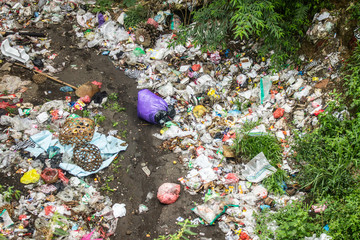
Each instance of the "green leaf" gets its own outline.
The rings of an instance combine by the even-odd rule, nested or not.
[[[61,228],[55,228],[54,234],[60,236],[65,236],[69,235],[69,233],[65,231]]]

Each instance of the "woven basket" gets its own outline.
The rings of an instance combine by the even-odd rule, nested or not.
[[[95,125],[94,121],[88,118],[68,118],[60,130],[59,136],[59,140],[62,145],[82,145],[91,141],[93,137],[95,129]]]
[[[92,144],[88,144],[80,146],[76,146],[74,150],[74,160],[75,164],[79,166],[85,170],[91,172],[96,170],[99,169],[102,163],[102,159],[100,153],[100,151],[98,147]]]

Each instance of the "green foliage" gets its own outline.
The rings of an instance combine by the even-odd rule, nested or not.
[[[124,139],[126,139],[127,135],[127,130],[123,130],[121,133],[121,137]]]
[[[122,166],[120,162],[119,163],[120,159],[118,157],[117,159],[113,161],[112,166],[113,171],[114,173],[118,173],[120,167],[121,168]],[[122,156],[124,155],[121,155],[121,159],[122,161],[124,157]]]
[[[351,11],[351,15],[352,19],[354,19],[360,21],[360,3],[358,2],[354,2],[356,3],[351,3],[348,9],[346,9]]]
[[[242,104],[237,98],[234,102],[234,106],[235,105],[237,110],[241,111],[242,109]]]
[[[90,115],[90,111],[84,110],[82,112],[83,117],[89,117]]]
[[[319,127],[312,132],[298,133],[295,138],[294,153],[294,158],[299,165],[300,170],[297,178],[302,187],[311,186],[312,195],[318,199],[321,205],[324,204],[328,207],[321,216],[322,220],[322,226],[328,223],[330,231],[326,234],[332,235],[333,239],[360,239],[360,217],[359,213],[360,207],[359,196],[360,198],[359,177],[360,151],[359,143],[360,139],[360,116],[358,113],[360,103],[358,99],[360,95],[359,74],[360,47],[357,47],[345,68],[343,73],[345,94],[346,99],[341,95],[335,92],[331,93],[333,101],[329,102],[325,112],[319,115]],[[346,108],[345,103],[352,109],[351,113],[345,112]]]
[[[91,10],[95,13],[101,12],[104,13],[109,10],[112,6],[113,2],[114,4],[113,0],[97,0],[95,6],[96,7]]]
[[[57,212],[55,212],[52,217],[50,223],[50,228],[49,226],[50,230],[53,225],[58,226],[60,227],[56,227],[53,233],[54,235],[61,236],[66,236],[70,234],[62,228],[68,227],[66,223],[67,219],[65,216],[61,215]]]
[[[118,100],[118,94],[116,93],[111,93],[110,95],[109,93],[108,99],[112,101],[114,101]]]
[[[360,163],[360,116],[358,113],[360,105],[360,80],[359,76],[360,72],[360,45],[355,50],[344,69],[343,75],[346,102],[341,95],[334,92],[332,94],[334,100],[328,104],[326,111],[320,115],[319,120],[320,126],[314,131],[303,136],[299,134],[296,138],[294,149],[297,153],[295,159],[300,165],[301,171],[297,178],[304,187],[311,185],[313,194],[323,196],[328,194],[336,196],[344,196],[350,187],[350,189],[359,184],[358,174]],[[354,114],[352,118],[343,114],[340,116],[334,112],[342,112],[345,108],[344,102],[348,104]]]
[[[275,194],[281,195],[285,193],[283,189],[282,188],[282,184],[287,181],[287,176],[288,176],[286,171],[279,168],[278,167],[277,171],[263,180],[262,183],[267,190]]]
[[[115,191],[116,189],[111,188],[108,183],[107,183],[103,185],[100,189],[105,192],[110,193]]]
[[[101,114],[97,114],[96,116],[95,114],[94,120],[95,118],[95,123],[98,124],[99,124],[107,119],[106,118],[105,116]]]
[[[253,136],[249,136],[248,134],[255,126],[259,125],[259,122],[246,122],[241,130],[237,132],[236,138],[232,147],[235,152],[236,156],[241,156],[244,161],[249,161],[261,152],[263,152],[266,157],[271,165],[275,166],[281,162],[282,154],[282,150],[278,140],[273,135]],[[284,192],[281,186],[286,179],[287,175],[285,171],[281,169],[277,169],[277,171],[262,182],[267,189],[271,192],[278,194],[283,194]]]
[[[351,99],[351,104],[350,106],[354,111],[359,112],[360,108],[360,44],[358,44],[358,45],[355,49],[352,56],[351,56],[344,69],[344,80],[345,86],[347,90],[346,92],[346,96]],[[359,3],[359,7],[360,9],[360,5]]]
[[[126,13],[127,16],[126,17],[124,20],[124,24],[126,28],[133,28],[137,26],[139,24],[143,22],[147,19],[148,15],[148,10],[144,7],[140,5],[137,5],[137,6],[130,8],[129,9]]]
[[[200,10],[192,12],[193,18],[194,23],[186,27],[183,27],[177,36],[177,40],[170,45],[173,46],[179,44],[185,44],[188,40],[189,36],[192,40],[192,43],[196,46],[200,44],[204,51],[209,50],[214,50],[220,47],[226,48],[226,41],[229,36],[229,33],[233,26],[232,22],[230,21],[231,17],[231,14],[229,14],[232,8],[229,4],[227,0],[216,0],[201,8]]]
[[[124,0],[123,3],[127,8],[135,6],[137,2],[136,0]]]
[[[300,47],[300,39],[305,36],[306,31],[310,25],[310,20],[314,13],[325,7],[329,7],[329,0],[299,0],[295,1],[287,0],[226,0],[216,0],[204,6],[199,10],[192,12],[194,23],[185,27],[179,32],[176,42],[170,45],[183,44],[191,37],[194,45],[202,45],[202,50],[214,50],[220,47],[225,48],[227,40],[232,39],[247,39],[251,37],[260,39],[262,42],[259,52],[259,56],[265,56],[272,50],[276,53],[271,56],[274,66],[279,67],[290,58],[295,56]]]
[[[281,19],[281,15],[275,11],[275,5],[270,1],[264,1],[242,0],[232,0],[231,3],[236,11],[235,12],[231,20],[234,24],[235,37],[240,37],[240,39],[247,38],[251,35],[261,36],[264,31],[269,33],[273,35],[278,39],[284,36],[284,30],[278,25]]]
[[[294,202],[288,205],[277,212],[262,211],[260,214],[256,215],[257,221],[258,223],[255,230],[259,233],[259,239],[304,239],[304,237],[311,237],[314,233],[318,235],[322,232],[321,216],[319,215],[313,218],[309,216],[308,212],[311,207],[298,202]],[[271,231],[267,225],[271,223],[275,223],[278,227],[275,231]]]
[[[110,176],[109,176],[104,180],[107,182],[112,182],[114,180],[114,176],[112,175]]]
[[[154,240],[182,240],[180,239],[188,240],[189,238],[184,235],[197,235],[197,233],[192,232],[191,229],[197,227],[198,225],[191,224],[190,220],[188,219],[186,219],[186,220],[182,222],[178,222],[177,224],[181,226],[181,228],[177,233],[166,235],[161,235],[157,238]]]
[[[269,162],[273,165],[280,163],[282,155],[281,147],[278,141],[275,136],[269,134],[260,136],[249,136],[248,134],[254,127],[258,125],[258,122],[247,122],[241,130],[236,134],[236,138],[232,147],[233,150],[235,150],[235,155],[243,157],[248,161],[254,157],[261,152],[263,152]]]
[[[298,162],[301,169],[298,179],[303,187],[311,186],[312,192],[316,195],[323,195],[330,194],[340,196],[345,192],[347,188],[353,186],[357,181],[353,173],[358,169],[360,162],[360,118],[350,119],[346,119],[342,120],[337,118],[333,113],[334,109],[342,109],[338,105],[337,101],[333,101],[319,119],[320,127],[312,132],[304,135],[297,134],[294,149],[296,151],[295,160]]]
[[[5,187],[1,185],[0,186],[0,192],[3,196],[3,198],[6,202],[10,202],[14,199],[18,200],[20,198],[21,194],[22,193],[18,190],[13,191],[14,186],[9,186],[5,192]]]
[[[110,110],[113,110],[117,112],[125,111],[127,109],[123,107],[122,107],[116,102],[112,104],[110,108],[112,109]]]
[[[360,189],[356,188],[345,196],[344,198],[339,200],[335,199],[329,200],[326,202],[327,208],[324,213],[324,217],[327,221],[329,225],[329,234],[335,239],[360,239]]]

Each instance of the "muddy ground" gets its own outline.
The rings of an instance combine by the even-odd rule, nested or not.
[[[173,205],[163,205],[156,198],[156,190],[163,182],[173,182],[178,183],[177,179],[186,175],[186,171],[179,161],[179,156],[159,148],[161,142],[151,135],[160,131],[161,127],[152,125],[139,119],[137,115],[137,84],[135,80],[129,78],[120,70],[115,68],[108,56],[102,56],[100,51],[93,49],[78,49],[71,22],[50,26],[40,30],[46,32],[52,41],[50,50],[59,55],[54,59],[56,67],[64,64],[64,69],[56,75],[61,80],[77,86],[87,82],[95,80],[103,83],[102,90],[119,95],[118,104],[127,109],[123,112],[115,112],[109,109],[99,109],[106,117],[105,121],[100,124],[100,131],[106,133],[112,129],[119,130],[118,134],[129,144],[127,150],[120,155],[118,164],[112,165],[96,175],[89,176],[88,180],[93,182],[97,179],[99,188],[107,185],[116,191],[102,190],[102,194],[110,196],[114,203],[126,203],[127,215],[119,220],[116,233],[111,239],[152,239],[162,234],[173,233],[180,228],[175,222],[178,217],[188,218],[186,217],[197,218],[191,211],[195,201],[202,204],[201,194],[194,196],[182,190],[179,199]],[[49,100],[63,99],[70,94],[59,91],[61,85],[48,79],[45,83],[41,84],[32,83],[27,91],[23,94],[24,102],[30,102],[34,104],[42,104]],[[223,239],[224,235],[217,226],[200,226],[193,230],[199,234],[195,239],[202,237],[217,239]],[[9,74],[19,76],[24,80],[30,80],[33,74],[32,72],[17,66],[13,66]],[[7,184],[22,188],[18,181],[20,176],[13,178],[6,177]],[[140,204],[144,204],[149,208],[148,212],[139,214],[138,209]],[[147,176],[141,168],[146,165],[150,169],[151,175]],[[154,193],[154,197],[146,203],[145,201],[149,192]],[[117,126],[113,127],[113,122],[118,122]],[[76,99],[73,93],[73,100]]]

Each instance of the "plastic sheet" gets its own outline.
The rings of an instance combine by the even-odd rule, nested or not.
[[[278,170],[272,166],[270,164],[267,160],[263,152],[261,152],[253,158],[250,162],[245,165],[245,169],[242,173],[242,174],[248,181],[257,183],[261,181],[265,178],[276,172]]]

